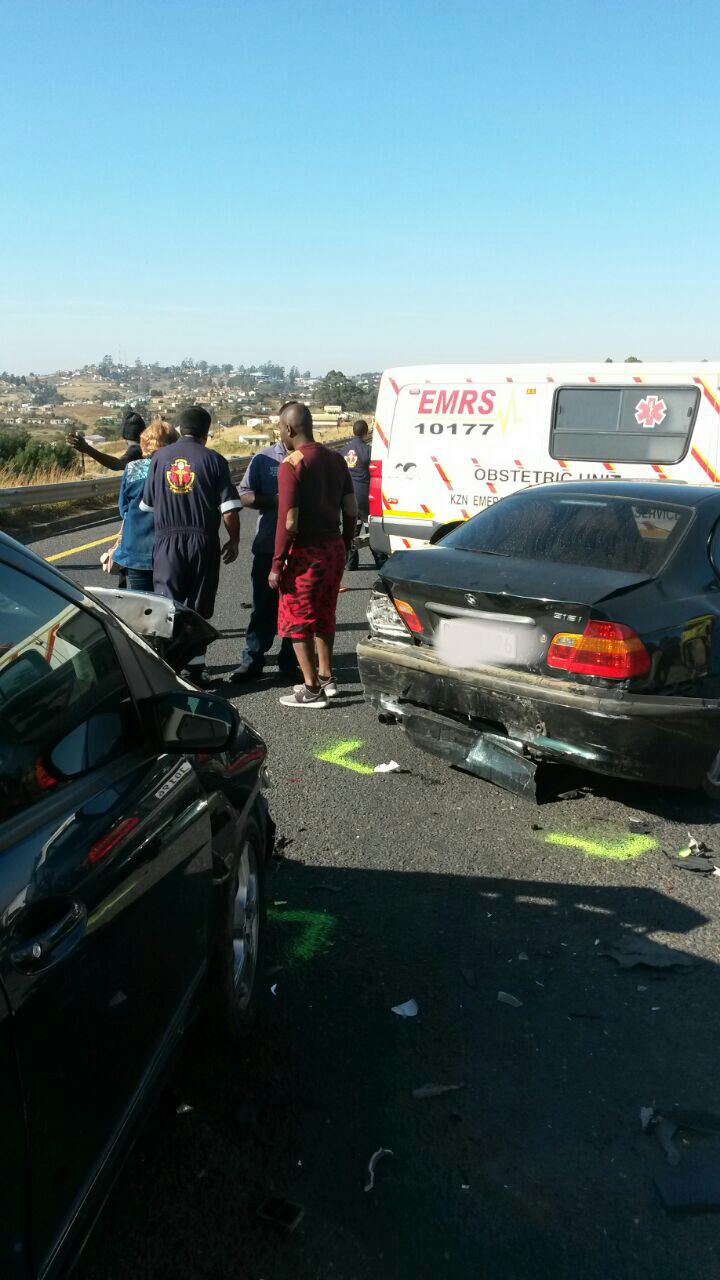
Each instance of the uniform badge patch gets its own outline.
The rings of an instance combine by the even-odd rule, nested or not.
[[[178,494],[184,494],[192,491],[195,480],[195,475],[186,459],[177,457],[173,462],[171,466],[166,472],[167,482],[172,492]]]

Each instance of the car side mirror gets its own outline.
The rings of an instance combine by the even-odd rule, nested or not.
[[[222,752],[230,747],[239,729],[239,716],[230,703],[218,696],[171,691],[142,700],[140,704],[141,714],[157,747],[169,753]]]
[[[435,545],[439,542],[460,525],[465,522],[461,520],[452,520],[440,526],[434,531],[429,540],[429,545]]]

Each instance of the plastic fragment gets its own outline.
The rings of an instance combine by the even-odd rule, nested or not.
[[[194,1110],[193,1106],[188,1103],[184,1102],[179,1104],[176,1108],[176,1114],[181,1115],[189,1113]]]
[[[599,954],[613,959],[623,968],[630,968],[640,965],[655,968],[682,967],[692,967],[701,963],[699,958],[676,952],[669,947],[655,941],[642,934],[623,934],[615,944],[603,950]]]
[[[422,1100],[442,1096],[452,1092],[464,1089],[464,1084],[452,1084],[448,1085],[428,1084],[417,1088],[412,1091],[412,1095],[415,1100]]]
[[[365,1192],[369,1192],[374,1188],[375,1178],[375,1170],[379,1161],[388,1156],[393,1158],[394,1154],[392,1150],[385,1148],[381,1148],[374,1152],[369,1161],[368,1166],[368,1179],[364,1188]]]
[[[676,1167],[680,1162],[680,1153],[673,1140],[677,1127],[675,1124],[663,1117],[660,1116],[655,1127],[655,1134],[659,1144],[665,1153],[670,1167]]]
[[[647,1132],[650,1125],[653,1121],[655,1117],[655,1109],[651,1106],[642,1106],[640,1109],[640,1121],[643,1132]]]
[[[402,1018],[406,1018],[415,1017],[419,1011],[419,1007],[415,999],[411,999],[401,1004],[392,1007],[391,1011]]]
[[[468,987],[473,989],[477,986],[475,973],[472,968],[464,967],[460,967],[460,972]]]
[[[400,767],[397,761],[392,760],[388,762],[380,764],[374,768],[374,773],[388,773],[398,771]]]
[[[274,1225],[282,1227],[291,1233],[293,1232],[305,1216],[305,1207],[281,1198],[272,1197],[264,1201],[257,1210],[257,1217]]]
[[[513,995],[500,990],[497,994],[497,1001],[509,1005],[514,1008],[518,1008],[522,1007],[523,1002]]]
[[[705,1164],[686,1168],[681,1171],[675,1170],[666,1172],[656,1178],[655,1182],[666,1208],[673,1210],[687,1210],[716,1209],[720,1208],[720,1165],[716,1160]]]
[[[277,983],[276,983],[271,986],[271,993],[274,997],[275,996],[277,992]]]

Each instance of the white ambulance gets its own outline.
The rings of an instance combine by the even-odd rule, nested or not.
[[[720,362],[648,364],[638,363],[405,367],[385,371],[380,384],[373,437],[369,504],[371,545],[378,553],[426,544],[435,529],[451,520],[464,520],[518,488],[555,481],[607,478],[678,480],[690,483],[720,483]]]

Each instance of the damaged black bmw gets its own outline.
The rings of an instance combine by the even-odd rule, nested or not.
[[[358,645],[358,664],[366,698],[386,723],[399,723],[417,745],[459,767],[522,794],[534,795],[538,768],[567,765],[618,778],[720,792],[720,490],[648,481],[611,480],[539,486],[510,495],[469,521],[439,528],[430,547],[393,554],[375,585],[368,612],[370,636]]]

